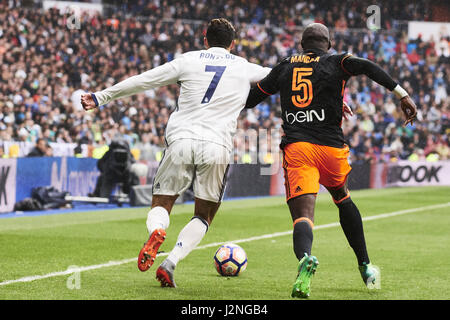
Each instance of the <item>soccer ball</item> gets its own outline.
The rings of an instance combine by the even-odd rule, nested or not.
[[[244,250],[239,246],[235,244],[231,243],[227,243],[218,248],[214,256],[214,263],[217,271],[220,275],[225,276],[237,276],[246,269],[247,265],[247,256]]]

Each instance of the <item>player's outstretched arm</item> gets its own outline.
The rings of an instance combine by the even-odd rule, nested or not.
[[[272,69],[264,78],[251,88],[246,101],[245,108],[252,108],[254,107],[264,100],[269,96],[278,92],[279,90],[278,77],[288,60],[285,59]]]
[[[93,93],[86,93],[81,96],[81,104],[86,111],[94,109],[99,106],[104,105],[113,100],[125,97],[154,88],[170,84],[176,83],[179,76],[179,72],[182,58],[179,58],[138,75],[128,78],[104,90]]]
[[[270,94],[262,90],[259,82],[255,85],[251,87],[245,106],[246,109],[253,108],[272,94]]]
[[[400,99],[401,107],[405,117],[404,125],[411,124],[416,120],[417,108],[413,100],[409,97],[408,93],[387,74],[381,67],[369,60],[350,56],[346,56],[343,60],[341,64],[343,70],[351,76],[364,74],[374,81],[390,90]]]

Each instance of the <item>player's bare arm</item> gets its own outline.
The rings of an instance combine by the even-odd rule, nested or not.
[[[402,112],[404,113],[405,119],[404,125],[413,124],[417,114],[417,108],[414,102],[405,90],[390,77],[381,67],[369,60],[355,57],[349,55],[342,60],[342,69],[352,76],[364,74],[374,81],[390,90],[400,99]]]

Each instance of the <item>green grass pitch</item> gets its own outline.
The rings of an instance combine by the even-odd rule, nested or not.
[[[137,269],[136,256],[148,237],[145,223],[148,208],[132,208],[0,219],[0,299],[81,299],[218,300],[288,300],[296,272],[297,261],[292,249],[292,222],[283,197],[228,201],[224,202],[208,232],[197,249],[179,263],[174,274],[178,288],[161,288],[155,278],[156,268],[165,257],[159,256],[150,271],[143,273]],[[358,206],[364,219],[365,234],[370,258],[381,270],[381,290],[367,290],[360,277],[355,257],[338,223],[338,212],[329,195],[321,194],[317,198],[313,251],[321,263],[313,279],[310,300],[358,299],[371,300],[411,299],[416,300],[450,300],[450,187],[427,187],[353,191],[352,198]],[[228,278],[219,276],[213,265],[213,255],[220,242],[237,241],[248,254],[248,269],[238,277]],[[166,240],[159,250],[169,252],[175,243],[178,233],[192,216],[193,205],[179,205],[174,208]],[[76,275],[66,271],[71,266],[86,268]],[[395,216],[388,213],[401,213]]]

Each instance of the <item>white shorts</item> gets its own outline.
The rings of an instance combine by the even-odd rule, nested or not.
[[[206,141],[190,139],[179,139],[171,143],[164,151],[163,157],[154,178],[152,191],[153,195],[179,195],[185,192],[193,183],[193,188],[195,197],[201,199],[214,202],[220,202],[223,197],[231,152],[224,146],[214,143]]]

